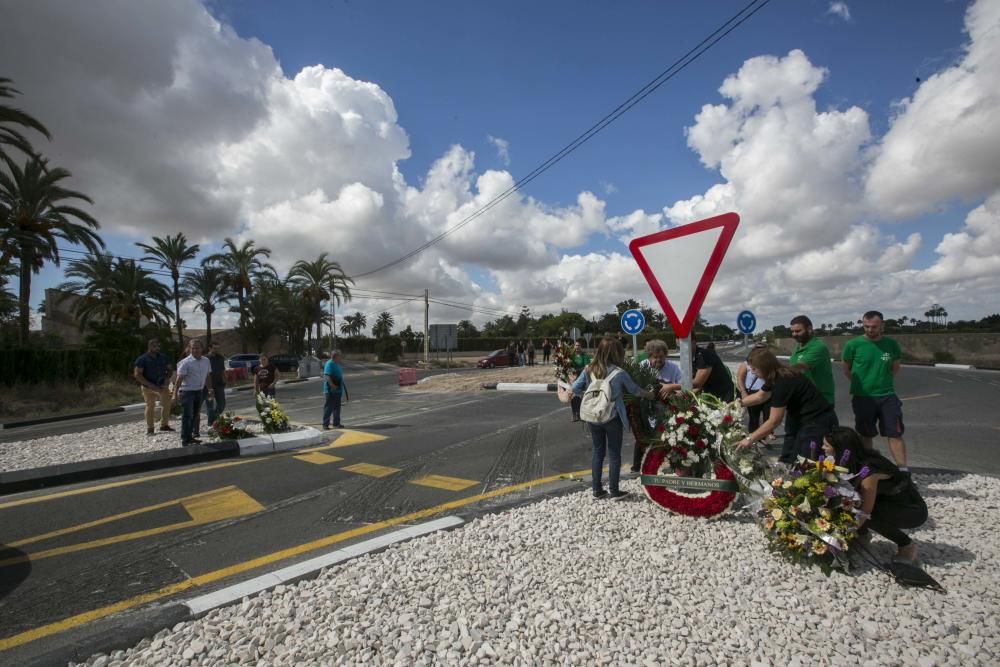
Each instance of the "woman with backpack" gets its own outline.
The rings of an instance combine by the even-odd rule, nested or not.
[[[619,489],[622,441],[627,415],[623,399],[624,392],[651,400],[655,398],[654,392],[640,388],[621,367],[624,363],[624,349],[621,343],[613,337],[605,337],[599,343],[592,360],[580,374],[572,386],[573,396],[583,396],[580,411],[581,418],[588,422],[592,441],[592,490],[595,500],[609,496],[614,500],[619,500],[630,495]],[[603,489],[602,472],[606,450],[609,458],[609,490]]]
[[[913,563],[917,556],[916,546],[902,530],[916,528],[924,524],[928,517],[927,506],[913,482],[908,472],[902,471],[891,461],[876,451],[865,448],[859,435],[852,428],[836,427],[823,438],[823,453],[840,461],[847,451],[846,467],[854,474],[864,467],[869,468],[869,474],[862,478],[856,478],[862,505],[858,517],[862,524],[858,534],[863,536],[868,529],[883,536],[897,545],[897,554],[894,560]]]

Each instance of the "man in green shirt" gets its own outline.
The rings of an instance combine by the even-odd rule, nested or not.
[[[831,406],[835,406],[835,388],[833,376],[831,357],[828,348],[819,338],[815,336],[810,318],[804,315],[800,315],[790,320],[790,329],[792,338],[798,343],[791,355],[789,363],[791,368],[798,370],[814,384],[820,393]]]
[[[883,315],[877,311],[868,311],[862,318],[864,334],[847,342],[842,353],[843,369],[851,383],[852,407],[855,415],[856,429],[868,448],[872,448],[872,439],[879,434],[888,438],[890,452],[901,470],[907,470],[901,403],[894,390],[894,378],[901,364],[901,350],[895,340],[883,336]]]

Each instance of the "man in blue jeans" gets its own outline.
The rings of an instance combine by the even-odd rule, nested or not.
[[[211,380],[211,365],[209,361],[202,353],[203,349],[200,339],[191,339],[190,344],[190,354],[178,363],[174,391],[174,400],[180,399],[180,403],[182,407],[182,418],[181,441],[182,446],[202,444],[193,434],[198,431],[199,414],[203,392],[209,387]]]
[[[226,405],[225,391],[226,387],[225,370],[225,358],[221,353],[220,344],[214,341],[210,347],[210,352],[207,356],[211,366],[211,388],[206,392],[208,423],[211,428],[217,417],[224,413]]]
[[[341,404],[344,391],[344,378],[340,363],[342,357],[340,350],[334,350],[331,354],[331,358],[325,363],[323,373],[325,399],[322,420],[324,430],[328,430],[331,426],[331,417],[335,428],[343,428],[341,421]]]

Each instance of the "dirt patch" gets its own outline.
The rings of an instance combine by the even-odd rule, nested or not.
[[[551,366],[534,366],[497,369],[481,369],[459,373],[438,375],[429,377],[416,385],[403,388],[409,391],[432,392],[465,392],[482,390],[482,384],[499,382],[548,383],[555,382],[555,369]]]

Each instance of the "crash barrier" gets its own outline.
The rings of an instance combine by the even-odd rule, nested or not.
[[[416,373],[414,368],[401,368],[399,371],[399,386],[405,386],[417,384]]]

